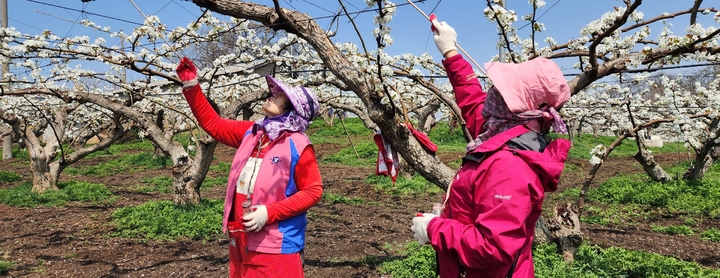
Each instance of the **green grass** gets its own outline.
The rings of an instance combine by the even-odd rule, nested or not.
[[[684,225],[657,226],[653,225],[651,228],[653,231],[671,235],[685,235],[687,236],[692,235],[695,233],[693,229],[688,226]]]
[[[116,229],[112,235],[121,237],[132,238],[162,240],[175,240],[183,238],[211,240],[220,236],[223,208],[223,200],[202,199],[199,205],[193,206],[176,206],[169,200],[147,202],[138,206],[118,209],[112,215]]]
[[[662,256],[657,254],[612,247],[605,249],[592,245],[582,244],[577,253],[573,264],[569,264],[563,261],[561,256],[557,253],[555,245],[546,245],[534,246],[533,257],[534,257],[536,277],[556,277],[560,278],[595,277],[720,277],[720,270],[706,268],[694,262],[687,262],[671,257]]]
[[[92,202],[96,203],[106,201],[113,201],[110,197],[111,193],[104,185],[75,181],[69,181],[67,182],[60,182],[58,185],[59,190],[50,190],[40,194],[31,191],[33,185],[29,182],[13,187],[4,189],[0,189],[0,202],[10,206],[25,207],[50,206],[60,206],[72,201],[87,202]]]
[[[157,176],[149,178],[143,178],[140,187],[139,191],[146,193],[153,192],[166,193],[170,193],[173,191],[172,184],[172,178],[167,176]]]
[[[28,149],[20,149],[18,145],[16,144],[12,144],[12,151],[11,149],[12,157],[15,158],[16,158],[20,160],[24,160],[29,159],[29,154],[27,150]]]
[[[10,261],[0,260],[0,275],[5,275],[14,264],[12,261]]]
[[[165,193],[173,193],[173,182],[171,177],[165,176],[154,176],[156,177],[144,178],[141,184],[135,185],[140,189],[137,189],[141,192],[148,193],[152,192]],[[206,176],[201,185],[200,189],[210,189],[215,186],[222,185],[226,185],[228,180],[227,176],[218,177],[214,177]]]
[[[583,209],[583,215],[580,220],[584,223],[606,225],[610,224],[619,225],[632,225],[651,219],[657,212],[652,207],[634,204],[608,204],[604,206],[587,205]]]
[[[353,138],[364,137],[369,139],[367,140],[372,140],[373,131],[363,125],[362,121],[358,118],[347,118],[343,120],[348,133],[346,134],[345,130],[339,120],[336,119],[332,127],[327,124],[321,119],[315,120],[308,129],[307,133],[313,143],[318,144],[324,143],[349,144],[347,134],[348,134]],[[357,144],[357,139],[353,139],[353,143]]]
[[[86,158],[100,157],[118,155],[126,151],[137,151],[139,150],[152,153],[154,151],[154,147],[151,141],[147,140],[143,140],[136,138],[131,141],[122,143],[118,143],[110,145],[107,149],[99,151],[89,154]]]
[[[705,268],[694,262],[687,262],[674,258],[646,252],[636,251],[613,247],[605,249],[593,245],[581,244],[573,263],[566,263],[557,252],[555,244],[542,244],[533,246],[533,257],[536,277],[561,278],[638,277],[720,277],[720,269]],[[399,256],[389,258],[382,262],[379,269],[380,273],[389,274],[394,278],[427,277],[435,277],[435,251],[428,245],[419,246],[416,242],[411,242],[399,251]]]
[[[399,196],[415,194],[425,194],[423,193],[438,194],[444,192],[439,187],[429,182],[418,174],[414,174],[410,179],[400,176],[398,176],[394,185],[390,177],[384,176],[377,176],[373,174],[366,178],[365,182],[374,186],[376,190],[395,196]]]
[[[230,169],[231,163],[232,162],[219,162],[215,165],[210,167],[209,170],[210,171],[220,173],[228,174]]]
[[[0,172],[0,183],[9,183],[19,181],[22,179],[22,176],[11,172],[1,171]]]
[[[364,202],[366,201],[361,198],[357,197],[349,197],[332,193],[323,193],[322,198],[323,201],[326,202],[331,205],[336,204],[347,204],[351,205],[360,204],[366,203]]]
[[[107,162],[82,168],[69,167],[65,169],[65,173],[75,175],[106,176],[108,176],[123,172],[131,172],[149,169],[156,169],[165,167],[170,163],[169,158],[160,156],[155,156],[150,152],[138,153],[125,155]]]
[[[712,228],[712,229],[707,230],[700,234],[701,238],[701,239],[716,242],[720,242],[720,230],[716,228]]]
[[[403,247],[398,250],[400,256],[386,260],[380,264],[379,271],[384,274],[389,274],[394,278],[433,278],[437,277],[435,274],[436,265],[435,252],[430,245],[425,245],[421,246],[416,242],[412,242]]]
[[[321,163],[338,164],[361,167],[375,167],[377,162],[378,150],[376,145],[372,142],[356,143],[355,148],[357,151],[357,155],[352,147],[345,148],[338,152],[325,157],[321,159]],[[359,155],[360,159],[357,159]]]
[[[569,153],[569,157],[588,160],[591,158],[590,151],[597,145],[601,144],[607,147],[610,146],[617,137],[611,136],[599,136],[595,138],[591,135],[584,134],[581,138],[575,138],[573,145]],[[638,151],[636,142],[634,140],[626,139],[610,153],[610,157],[631,157]],[[667,142],[669,143],[664,143],[662,148],[649,148],[653,154],[666,153],[675,153],[679,152],[684,153],[686,149],[683,142]],[[558,137],[567,138],[566,136],[561,135]]]
[[[456,128],[451,132],[447,124],[443,122],[444,123],[439,123],[429,132],[428,136],[432,142],[438,145],[438,152],[446,152],[465,151],[467,144],[467,142],[463,134],[462,129]]]
[[[214,187],[215,186],[220,186],[227,185],[228,181],[228,177],[224,175],[220,177],[212,177],[206,176],[206,177],[201,185],[201,189],[210,189]]]
[[[709,178],[699,181],[676,180],[664,183],[642,180],[626,176],[622,176],[609,179],[598,188],[590,191],[587,200],[607,203],[636,204],[667,208],[673,213],[677,212],[703,214],[715,218],[720,218],[720,181]]]

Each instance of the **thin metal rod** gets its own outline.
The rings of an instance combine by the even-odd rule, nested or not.
[[[456,42],[455,41],[455,46],[466,56],[467,56],[472,63],[487,77],[489,78],[487,73],[485,71],[468,53]],[[406,1],[410,4],[419,12],[429,21],[430,21],[430,17],[426,14],[417,6],[410,0]],[[431,24],[436,24],[431,21]]]
[[[169,43],[169,41],[165,38],[165,34],[161,32],[162,38],[170,47],[175,55],[181,60],[182,60],[182,56],[179,55],[173,45]],[[134,2],[133,0],[129,0],[141,15],[144,17],[145,21],[148,21],[148,19],[141,10]],[[154,25],[153,27],[156,31],[160,32],[160,30],[156,29]]]

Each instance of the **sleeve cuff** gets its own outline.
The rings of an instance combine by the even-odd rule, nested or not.
[[[276,213],[276,209],[274,208],[274,204],[269,204],[265,206],[268,214],[268,220],[266,224],[270,224],[274,223],[278,221],[278,217]]]
[[[185,90],[193,87],[199,84],[198,79],[196,78],[186,81],[183,81],[183,90]]]

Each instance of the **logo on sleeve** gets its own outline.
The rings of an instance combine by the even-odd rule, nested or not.
[[[496,199],[509,200],[513,197],[510,195],[499,195],[499,194],[494,196]]]

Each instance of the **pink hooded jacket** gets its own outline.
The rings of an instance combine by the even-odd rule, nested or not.
[[[472,152],[484,154],[480,162],[468,161],[461,167],[450,187],[443,215],[432,219],[429,223],[427,229],[429,239],[438,256],[440,277],[460,277],[461,271],[465,272],[467,277],[505,277],[513,263],[518,257],[513,277],[534,277],[534,269],[531,254],[531,247],[536,222],[541,213],[544,192],[555,191],[571,144],[568,140],[558,139],[548,144],[543,152],[528,150],[517,150],[507,147],[508,141],[530,131],[527,127],[520,125],[492,137]],[[456,99],[471,134],[475,136],[481,133],[484,120],[481,115],[486,97],[471,67],[459,54],[442,61],[455,91]]]

